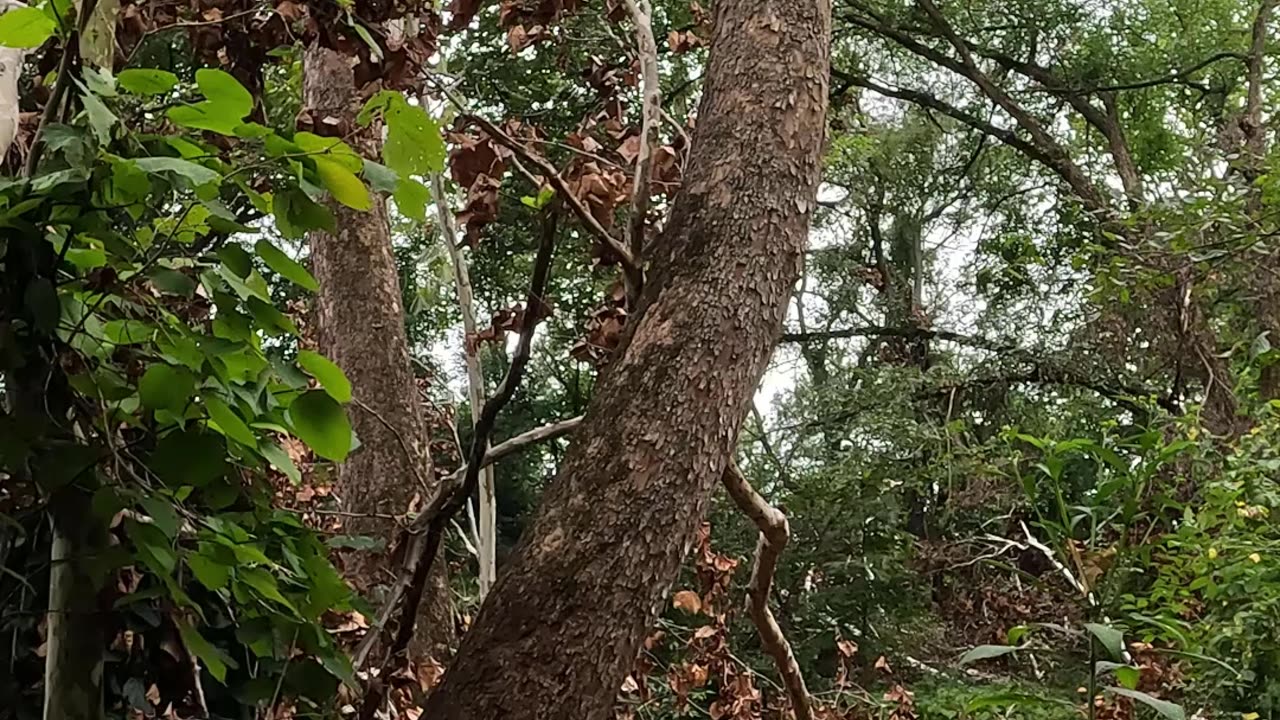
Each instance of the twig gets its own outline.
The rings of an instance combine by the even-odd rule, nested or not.
[[[789,540],[789,528],[786,516],[759,495],[742,474],[736,463],[731,461],[722,476],[722,480],[730,496],[741,511],[753,521],[760,533],[747,592],[750,612],[765,650],[773,659],[786,687],[797,720],[812,720],[812,701],[799,666],[791,647],[768,605],[769,594],[779,557]]]
[[[650,181],[660,122],[661,98],[657,60],[657,49],[651,25],[651,8],[648,0],[624,0],[634,22],[642,84],[642,124],[639,151],[636,160],[628,230],[629,248],[637,264],[643,264],[644,236],[650,202]],[[640,291],[639,286],[629,287],[629,299],[633,305]]]
[[[379,678],[388,676],[397,657],[403,654],[414,634],[417,612],[428,577],[444,533],[452,517],[463,507],[477,487],[481,469],[485,466],[486,449],[499,413],[512,397],[521,382],[531,354],[532,336],[546,306],[544,298],[557,231],[558,210],[554,206],[545,211],[542,236],[535,260],[517,346],[506,376],[492,398],[486,402],[476,427],[469,454],[470,459],[462,484],[443,487],[422,517],[426,524],[421,543],[414,542],[414,549],[422,551],[413,560],[412,580],[406,588],[399,618],[397,633],[382,668]],[[385,695],[385,682],[371,682],[361,707],[361,720],[372,720]]]

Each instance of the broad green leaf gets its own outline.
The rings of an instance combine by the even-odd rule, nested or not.
[[[373,189],[382,193],[394,193],[398,186],[400,179],[397,173],[384,165],[368,160],[363,160],[363,175]]]
[[[198,186],[218,181],[221,177],[219,173],[201,165],[183,159],[168,157],[135,158],[134,163],[141,169],[150,173],[173,173],[191,180],[193,184]]]
[[[178,76],[166,70],[131,68],[121,71],[117,78],[118,86],[131,93],[144,96],[165,94],[173,90],[178,82]]]
[[[370,536],[352,535],[340,535],[328,538],[325,543],[330,547],[334,548],[364,551],[380,551],[385,548],[386,543],[384,539]]]
[[[1015,646],[995,645],[981,645],[971,649],[962,656],[959,663],[962,666],[982,660],[997,658],[1012,653],[1019,648]]]
[[[179,271],[170,268],[158,267],[151,270],[149,276],[152,284],[162,292],[183,297],[190,298],[194,295],[197,285],[195,280]]]
[[[1122,632],[1109,626],[1096,623],[1086,623],[1085,627],[1099,642],[1115,660],[1123,660],[1124,644]]]
[[[200,659],[211,675],[219,682],[225,684],[228,666],[237,667],[235,663],[200,634],[195,628],[184,621],[177,620],[179,631],[186,649]]]
[[[230,580],[231,568],[224,564],[203,554],[192,554],[187,559],[187,565],[192,571],[198,581],[210,590],[215,591],[225,588]]]
[[[161,438],[146,462],[147,466],[171,487],[186,486],[202,487],[225,474],[228,468],[226,441],[221,435],[192,427],[185,430],[170,432]]]
[[[356,210],[366,211],[372,208],[370,196],[366,187],[353,172],[339,163],[325,157],[314,157],[317,174],[323,185],[337,201]]]
[[[387,124],[387,138],[383,150],[384,163],[403,177],[414,175],[425,175],[442,170],[446,155],[446,149],[438,126],[422,107],[410,105],[400,93],[394,93],[388,103],[385,113]]]
[[[169,109],[167,116],[174,123],[187,128],[206,130],[229,136],[235,136],[237,128],[243,124],[243,119],[253,110],[253,96],[234,77],[224,71],[206,68],[196,71],[196,83],[206,99],[199,103],[174,107]]]
[[[249,586],[263,597],[278,603],[292,610],[293,606],[280,592],[274,576],[266,570],[256,567],[237,569],[236,576],[237,580]]]
[[[219,430],[225,435],[249,447],[257,447],[257,439],[251,430],[237,414],[221,399],[212,395],[206,395],[203,399],[207,410],[215,428]]]
[[[313,201],[300,189],[296,188],[275,193],[273,197],[273,213],[279,230],[284,237],[290,239],[302,239],[310,230],[321,230],[332,232],[336,229],[336,221],[329,209]]]
[[[364,166],[364,161],[350,146],[339,138],[319,136],[309,132],[299,132],[294,135],[293,142],[304,152],[322,156],[331,161],[337,163],[351,172],[360,172]]]
[[[54,22],[41,9],[33,7],[22,7],[12,9],[0,15],[0,46],[16,48],[36,48],[43,44],[56,30]]]
[[[352,398],[352,386],[340,367],[324,356],[312,351],[302,350],[298,352],[298,363],[305,371],[316,379],[330,396],[339,403],[349,403]]]
[[[1141,675],[1140,669],[1135,667],[1126,665],[1115,668],[1114,673],[1117,681],[1124,687],[1132,690],[1137,688]]]
[[[318,290],[318,283],[312,274],[302,265],[291,258],[265,238],[258,241],[255,245],[255,250],[268,267],[286,279],[303,288],[313,292]]]
[[[83,91],[81,95],[85,113],[87,115],[90,127],[100,143],[105,146],[111,141],[112,136],[111,129],[120,121],[100,98],[87,90],[84,85],[76,81]]]
[[[1151,708],[1168,720],[1185,720],[1186,716],[1184,709],[1177,704],[1154,697],[1144,692],[1122,687],[1108,687],[1107,690],[1117,695],[1128,697],[1144,704]]]
[[[160,496],[149,496],[141,499],[140,504],[145,512],[151,519],[154,526],[159,529],[172,541],[177,538],[181,520],[171,504]]]
[[[402,214],[411,219],[420,222],[426,222],[426,206],[430,199],[430,193],[427,187],[417,180],[405,177],[401,179],[393,195],[397,207]]]
[[[259,447],[259,451],[266,460],[274,467],[288,478],[292,484],[297,485],[301,484],[301,476],[299,470],[286,451],[274,442],[262,442]]]
[[[156,332],[155,326],[145,321],[120,319],[110,321],[104,324],[101,338],[115,345],[125,345],[142,343],[150,341]]]
[[[295,399],[288,409],[288,417],[294,434],[321,457],[338,462],[344,461],[351,448],[352,436],[350,423],[344,410],[332,397],[322,390],[311,390]]]
[[[153,409],[164,409],[176,414],[182,413],[193,396],[196,384],[194,376],[185,369],[162,364],[153,364],[145,371],[139,382],[139,397],[144,406]]]
[[[141,523],[130,520],[125,523],[126,530],[144,564],[156,574],[162,576],[168,576],[176,567],[177,555],[172,546],[171,538],[154,525]]]

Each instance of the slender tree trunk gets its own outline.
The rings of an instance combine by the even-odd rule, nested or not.
[[[630,336],[599,383],[582,425],[532,524],[489,595],[438,691],[429,700],[423,716],[433,719],[596,720],[606,718],[645,633],[655,619],[730,457],[746,409],[776,340],[799,269],[818,180],[826,111],[830,10],[826,0],[722,0],[716,4],[715,32],[686,180],[654,257]]]
[[[464,329],[464,358],[468,381],[468,397],[473,425],[477,422],[486,399],[483,371],[476,336],[478,330],[468,264],[459,243],[453,213],[449,205],[442,176],[437,172],[431,179],[431,186],[435,199],[440,233],[452,262],[459,307]],[[496,579],[496,489],[494,467],[490,465],[482,469],[478,491],[479,499],[476,526],[479,589],[481,600],[487,595]]]
[[[405,514],[415,494],[425,506],[437,488],[429,455],[424,421],[410,362],[397,269],[392,251],[387,211],[384,201],[375,195],[371,211],[361,212],[330,202],[337,221],[335,234],[316,232],[311,235],[312,268],[320,284],[316,316],[319,349],[341,367],[353,386],[352,425],[362,445],[340,468],[337,492],[347,513]],[[304,101],[317,133],[342,134],[353,129],[360,102],[346,55],[315,45],[304,56]],[[447,654],[453,632],[444,564],[439,563],[422,606],[416,648],[442,659]],[[392,581],[398,572],[387,556],[353,552],[344,561],[347,580],[368,593]],[[353,518],[347,524],[347,531],[393,539],[397,530],[384,521]],[[377,157],[381,130],[375,127],[360,132],[354,142],[366,157]]]

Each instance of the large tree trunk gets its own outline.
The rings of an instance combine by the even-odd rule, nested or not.
[[[559,474],[547,490],[540,511],[490,593],[438,691],[430,698],[423,717],[444,719],[595,720],[608,716],[617,692],[692,543],[711,494],[728,463],[744,415],[780,329],[805,244],[819,173],[826,111],[830,7],[826,0],[720,0],[693,147],[684,185],[652,263],[631,336],[601,381]]]
[[[423,416],[411,367],[397,269],[392,251],[387,211],[383,198],[374,196],[372,210],[362,213],[331,202],[329,206],[336,216],[337,234],[316,232],[311,235],[312,269],[320,284],[316,320],[319,349],[341,367],[353,386],[352,425],[362,445],[341,467],[337,489],[345,511],[356,514],[404,514],[416,494],[424,506],[438,487],[433,474]],[[304,60],[304,101],[318,134],[341,134],[355,127],[354,118],[360,106],[348,57],[316,45],[307,50]],[[447,583],[443,563],[437,562],[418,623],[417,648],[444,659],[453,634]],[[393,581],[399,570],[386,556],[353,553],[343,560],[346,579],[364,591],[372,591]],[[385,520],[352,518],[347,524],[347,531],[394,540],[398,530]],[[360,132],[354,142],[366,157],[377,157],[381,131],[374,127]]]

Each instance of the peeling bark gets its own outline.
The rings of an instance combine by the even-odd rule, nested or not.
[[[793,285],[798,276],[819,175],[827,99],[830,5],[824,0],[723,0],[716,5],[715,30],[685,183],[656,249],[629,336],[602,377],[558,476],[547,489],[538,513],[483,606],[440,687],[429,700],[423,716],[438,720],[501,718],[505,720],[594,720],[607,717],[619,688],[680,567],[733,450],[743,417],[779,333]]]
[[[411,368],[398,275],[392,251],[385,200],[375,195],[372,210],[362,213],[330,201],[329,205],[336,218],[337,233],[314,232],[311,236],[312,269],[319,282],[316,315],[319,349],[342,368],[353,387],[352,425],[362,444],[340,468],[337,490],[345,511],[358,514],[404,514],[415,495],[425,504],[437,489],[428,452],[424,421]],[[359,105],[351,67],[346,55],[315,45],[306,51],[304,62],[304,101],[313,118],[335,118],[339,126],[351,127]],[[442,659],[447,656],[453,633],[447,582],[442,563],[438,563],[419,616],[419,630],[415,648]],[[398,571],[387,556],[352,552],[344,558],[345,577],[364,592],[373,592],[394,579]],[[375,127],[353,139],[361,153],[376,158],[380,140]],[[388,529],[372,520],[352,520],[345,529],[356,534],[384,534]],[[315,131],[324,132],[328,125],[317,121]]]

